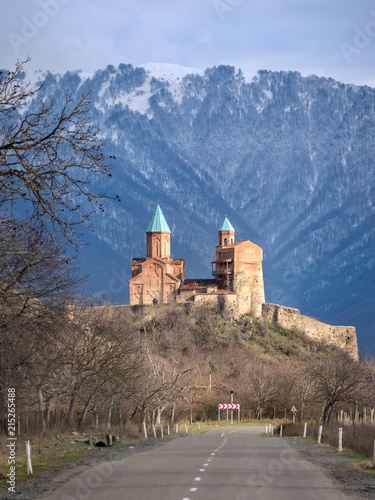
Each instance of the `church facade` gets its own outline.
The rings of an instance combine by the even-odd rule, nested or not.
[[[130,297],[130,304],[150,304],[174,302],[203,302],[225,306],[229,305],[234,313],[239,314],[248,313],[260,318],[262,311],[262,305],[265,301],[262,265],[263,253],[262,248],[247,240],[235,242],[235,230],[226,217],[218,232],[219,240],[215,250],[215,260],[211,262],[213,279],[185,279],[185,263],[183,259],[172,259],[170,255],[170,240],[171,232],[159,204],[146,230],[147,240],[147,256],[143,258],[132,258],[132,277],[129,281]]]
[[[154,215],[146,231],[147,237],[147,254],[146,258],[132,258],[132,278],[129,282],[130,300],[130,305],[139,304],[151,304],[172,302],[176,300],[181,284],[185,279],[185,261],[182,259],[172,259],[170,256],[170,236],[171,232],[162,212],[158,204]]]

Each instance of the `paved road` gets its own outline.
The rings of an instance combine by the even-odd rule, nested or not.
[[[50,494],[41,497],[45,500],[105,500],[109,499],[154,500],[248,500],[252,499],[271,500],[340,500],[353,497],[345,497],[322,471],[312,464],[303,460],[296,450],[290,447],[286,439],[275,437],[266,437],[258,435],[264,428],[254,427],[238,427],[233,429],[227,428],[220,428],[175,439],[158,448],[131,455],[120,461],[104,463],[77,476],[64,486]]]

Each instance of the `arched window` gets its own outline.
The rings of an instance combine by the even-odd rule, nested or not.
[[[233,244],[234,242],[234,238],[231,238],[230,243]]]
[[[153,299],[153,304],[157,304],[158,302],[156,298]]]
[[[225,246],[229,245],[228,244],[228,240],[229,239],[225,238],[224,243]]]

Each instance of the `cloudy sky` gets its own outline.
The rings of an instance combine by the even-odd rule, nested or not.
[[[171,63],[203,69],[220,64],[230,64],[254,74],[258,69],[283,70],[299,70],[303,75],[314,74],[331,77],[346,83],[367,84],[375,87],[375,0],[369,0],[1,0],[0,51],[0,68],[12,68],[16,60],[31,56],[32,61],[27,68],[62,72],[79,69],[85,72],[92,72],[109,64],[130,63],[137,65],[152,62]]]

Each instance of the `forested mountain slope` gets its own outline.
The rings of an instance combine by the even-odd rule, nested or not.
[[[161,200],[162,208],[172,232],[172,257],[186,259],[188,278],[210,276],[218,228],[226,214],[236,230],[236,239],[249,239],[264,248],[265,293],[267,301],[300,308],[303,313],[333,324],[353,325],[357,327],[360,350],[375,352],[374,329],[375,310],[374,193],[375,89],[344,84],[317,76],[302,77],[299,73],[260,71],[252,79],[230,66],[219,66],[185,76],[177,71],[173,78],[166,76],[153,77],[152,71],[123,64],[117,68],[110,66],[89,76],[76,71],[60,75],[46,74],[43,94],[60,102],[67,91],[74,97],[90,91],[92,100],[90,113],[106,140],[107,153],[115,156],[113,175],[100,189],[121,196],[121,204],[110,203],[104,212],[93,220],[95,231],[84,238],[91,244],[79,251],[83,270],[92,273],[87,289],[107,294],[120,303],[127,303],[131,257],[145,256],[146,229],[157,199]],[[44,75],[33,74],[33,83]]]

